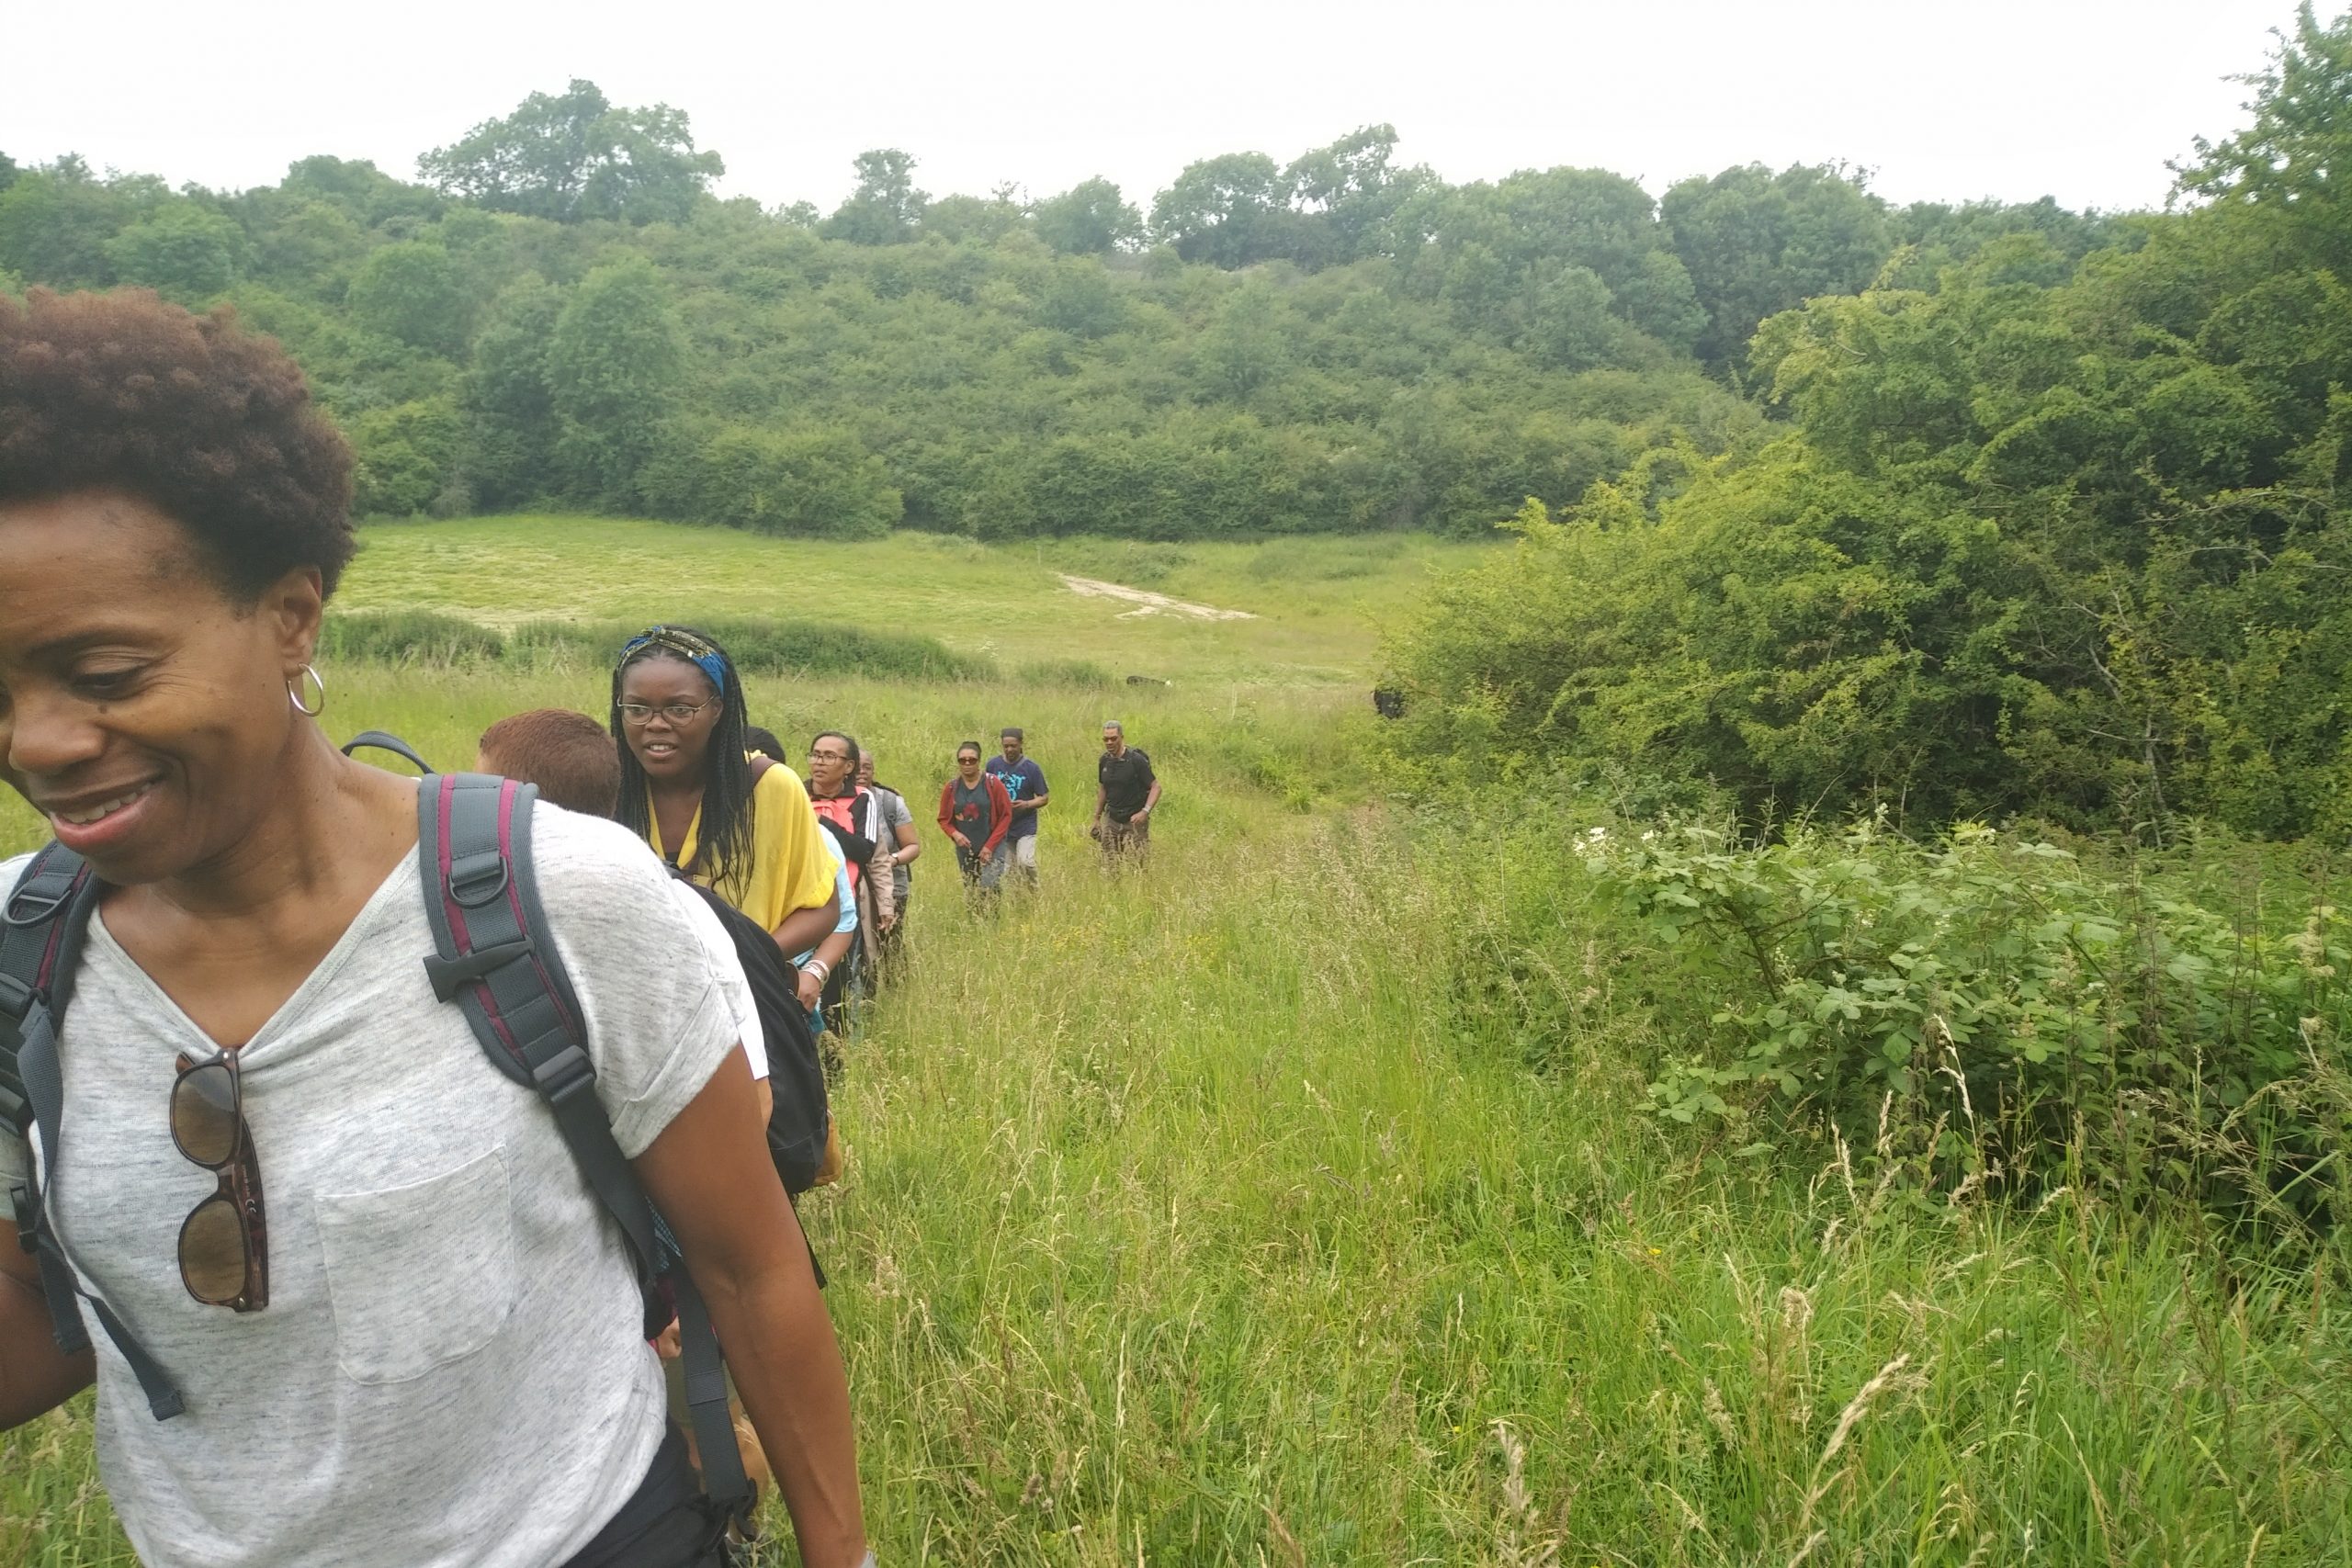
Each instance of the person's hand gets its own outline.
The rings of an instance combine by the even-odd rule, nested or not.
[[[824,981],[819,975],[805,967],[798,971],[796,985],[796,994],[801,1007],[806,1010],[813,1010],[821,998]]]
[[[658,1356],[664,1360],[677,1359],[682,1352],[680,1323],[674,1316],[671,1323],[656,1338],[653,1343]]]
[[[967,837],[959,831],[951,831],[951,838],[957,847],[968,852],[972,850],[972,846]]]

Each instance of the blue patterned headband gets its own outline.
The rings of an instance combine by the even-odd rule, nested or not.
[[[625,667],[647,649],[656,649],[677,655],[698,667],[723,698],[727,692],[725,658],[715,645],[682,628],[658,625],[626,644],[620,654],[620,664]]]

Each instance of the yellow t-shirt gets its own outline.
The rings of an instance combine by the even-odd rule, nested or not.
[[[821,851],[815,814],[800,780],[790,767],[778,763],[768,766],[757,780],[752,795],[752,865],[749,879],[719,888],[708,874],[696,873],[695,879],[718,892],[771,932],[796,910],[822,906],[836,891],[831,863]],[[697,849],[701,811],[698,806],[675,861],[680,865],[691,865]],[[649,799],[648,843],[659,853],[662,851]]]

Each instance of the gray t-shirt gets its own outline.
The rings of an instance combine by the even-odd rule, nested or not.
[[[895,851],[899,846],[896,831],[900,826],[913,826],[913,817],[904,799],[894,791],[876,785],[867,785],[867,789],[876,802],[888,840],[887,849]],[[893,868],[894,897],[900,906],[904,905],[910,892],[911,877],[910,868],[902,863]]]
[[[419,960],[433,949],[413,852],[372,897],[326,958],[240,1052],[245,1108],[261,1173],[269,1248],[269,1305],[247,1315],[194,1302],[176,1273],[176,1235],[184,1217],[216,1184],[172,1144],[165,1117],[175,1053],[209,1055],[214,1045],[94,919],[61,1044],[66,1093],[51,1214],[82,1278],[122,1316],[186,1394],[185,1415],[153,1420],[130,1371],[85,1313],[97,1350],[97,1450],[101,1476],[141,1562],[165,1568],[548,1568],[589,1540],[641,1481],[664,1430],[665,1393],[625,1244],[587,1186],[544,1103],[488,1063],[458,1008],[435,1001]],[[657,859],[618,826],[552,809],[536,814],[532,846],[545,910],[586,1018],[600,1095],[623,1151],[637,1156],[703,1087],[735,1042],[727,1005]],[[0,1133],[0,1190],[24,1170],[26,1145]]]

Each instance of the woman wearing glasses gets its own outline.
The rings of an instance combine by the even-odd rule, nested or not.
[[[19,991],[0,996],[0,1055],[40,1070],[0,1092],[0,1427],[29,1421],[96,1380],[99,1470],[141,1559],[187,1568],[673,1568],[717,1563],[718,1548],[667,1413],[632,1262],[541,1098],[492,1068],[458,1006],[439,1000],[419,958],[435,951],[419,872],[415,783],[344,759],[314,719],[328,694],[311,666],[324,605],[351,554],[348,450],[276,344],[141,296],[0,298],[0,773],[96,874],[96,908],[44,987],[62,1021],[52,1044]],[[624,1156],[671,1225],[706,1298],[812,1565],[848,1568],[865,1554],[842,1367],[794,1216],[756,1128],[757,1100],[723,1000],[657,865],[617,827],[554,809],[534,815],[536,882],[585,1016],[595,1096]],[[38,919],[12,866],[0,872],[12,921]],[[51,1241],[40,1267],[17,1246],[21,1225]],[[79,1324],[96,1348],[67,1354],[54,1335]],[[36,1137],[19,1091],[50,1107]]]
[[[788,959],[808,953],[833,933],[842,914],[831,858],[824,852],[814,811],[801,782],[789,767],[747,754],[748,711],[740,678],[723,649],[693,628],[658,625],[624,647],[612,679],[612,720],[623,770],[617,818],[665,858],[769,930]],[[816,1006],[828,969],[820,956],[798,967],[802,1006]]]

